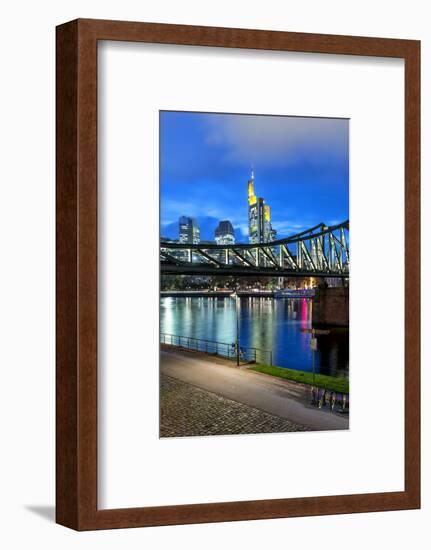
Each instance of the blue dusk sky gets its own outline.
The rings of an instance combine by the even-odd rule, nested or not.
[[[255,193],[270,205],[272,226],[276,229],[278,238],[289,236],[322,222],[330,226],[349,218],[349,120],[341,119],[176,112],[161,111],[160,116],[160,182],[161,236],[178,239],[178,218],[183,215],[197,218],[200,224],[202,240],[213,240],[215,228],[220,220],[230,220],[234,226],[237,241],[248,242],[248,224],[247,182],[253,165],[255,178]]]

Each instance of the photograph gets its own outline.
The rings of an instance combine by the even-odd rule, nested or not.
[[[215,113],[160,111],[160,437],[172,437],[343,430],[349,429],[349,120],[332,118]]]

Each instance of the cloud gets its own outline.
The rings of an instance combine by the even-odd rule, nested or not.
[[[202,205],[196,201],[189,201],[177,200],[169,198],[164,198],[161,202],[163,224],[165,225],[177,223],[180,216],[196,217],[202,213]]]
[[[308,223],[304,222],[305,223],[298,223],[292,220],[289,221],[273,221],[272,224],[273,228],[276,229],[278,238],[281,238],[293,235],[303,231],[317,224],[312,222]]]
[[[234,225],[235,234],[236,242],[248,242],[248,226],[247,222],[242,224],[238,224]]]
[[[248,241],[248,219],[247,182],[251,163],[255,168],[255,191],[271,208],[272,223],[280,238],[289,236],[309,228],[320,222],[331,224],[332,220],[348,218],[348,120],[268,116],[182,113],[172,113],[165,121],[161,155],[160,188],[162,235],[178,238],[178,218],[182,215],[197,218],[201,224],[202,239],[211,240],[218,221],[228,219],[233,224],[238,241]]]
[[[190,189],[188,193],[188,200],[186,201],[167,198],[162,198],[161,205],[163,225],[165,225],[178,222],[178,218],[182,215],[198,218],[210,218],[218,221],[223,220],[229,220],[237,226],[247,223],[247,203],[245,198],[242,210],[238,209],[238,205],[231,201],[224,200],[223,196],[219,197],[211,197],[211,201],[208,200],[209,196],[208,191],[198,188]]]
[[[207,144],[215,146],[224,146],[225,150],[224,161],[250,164],[255,163],[262,166],[288,166],[305,160],[311,163],[315,162],[325,162],[340,158],[345,159],[348,154],[348,120],[304,117],[235,115],[208,117],[209,129],[207,137]]]

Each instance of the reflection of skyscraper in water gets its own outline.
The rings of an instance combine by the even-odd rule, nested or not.
[[[264,198],[258,197],[255,195],[254,184],[254,172],[252,168],[250,179],[248,181],[248,214],[249,236],[249,242],[253,244],[271,242],[276,239],[276,231],[272,228],[271,221],[271,213],[270,206],[266,204]]]
[[[184,216],[179,217],[179,242],[182,243],[195,244],[199,244],[200,240],[200,230],[199,225],[196,219],[190,217]]]

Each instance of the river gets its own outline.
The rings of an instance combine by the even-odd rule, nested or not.
[[[160,317],[161,333],[232,344],[236,339],[238,310],[240,345],[243,349],[254,348],[267,351],[258,351],[258,361],[269,363],[269,349],[272,353],[272,363],[277,366],[306,371],[313,371],[313,352],[310,347],[311,334],[305,330],[311,328],[311,318],[312,300],[306,299],[245,297],[238,299],[238,309],[234,298],[162,297],[160,303]],[[314,368],[316,373],[327,374],[335,376],[348,376],[349,346],[348,330],[338,329],[331,329],[329,334],[317,336],[317,349],[314,353]]]

